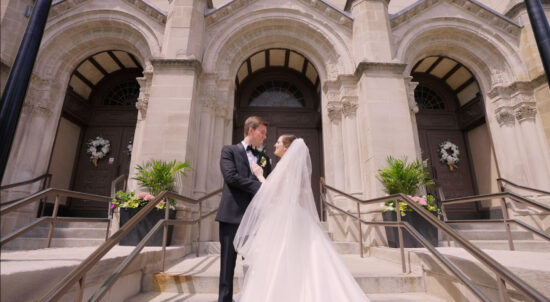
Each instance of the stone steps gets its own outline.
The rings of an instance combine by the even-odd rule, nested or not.
[[[149,292],[140,294],[125,300],[127,302],[142,302],[144,301],[155,302],[217,302],[218,294],[190,294]],[[440,302],[445,301],[423,293],[394,293],[390,294],[367,294],[371,302]]]
[[[536,240],[513,240],[515,250],[520,251],[543,252],[550,252],[550,241]],[[482,249],[487,250],[509,250],[508,240],[470,240],[471,243]],[[440,247],[447,247],[447,241],[440,241]],[[461,247],[454,242],[455,241],[450,241],[450,247]]]
[[[218,291],[219,277],[219,255],[212,254],[199,257],[190,256],[172,266],[165,272],[145,277],[142,285],[143,291],[176,293],[183,294],[213,294]],[[425,287],[421,274],[402,273],[400,265],[372,257],[361,258],[357,255],[342,255],[342,259],[362,289],[369,294],[409,293],[414,292],[425,292]],[[243,277],[240,261],[238,259],[234,284],[235,291],[239,291],[239,278]]]
[[[59,222],[55,224],[51,247],[78,247],[97,246],[104,242],[107,224],[104,222]],[[44,223],[2,246],[2,250],[31,250],[42,249],[46,247],[47,239],[49,231],[49,223]]]

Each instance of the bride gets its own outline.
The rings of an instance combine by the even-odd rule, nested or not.
[[[275,145],[275,155],[282,157],[277,166],[267,179],[263,179],[261,166],[254,166],[254,173],[263,184],[249,205],[241,222],[234,241],[235,250],[243,256],[243,264],[246,270],[242,288],[235,300],[241,302],[310,302],[369,301],[348,270],[326,235],[321,229],[311,188],[311,162],[308,148],[303,140],[292,135],[282,135]]]

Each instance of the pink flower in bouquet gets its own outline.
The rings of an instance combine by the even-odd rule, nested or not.
[[[149,194],[145,192],[142,192],[140,193],[136,196],[140,199],[145,199],[145,197]]]
[[[115,204],[111,203],[110,208],[113,209],[115,208]]]
[[[147,193],[144,198],[144,200],[149,201],[154,200],[155,198],[154,196],[148,193]]]

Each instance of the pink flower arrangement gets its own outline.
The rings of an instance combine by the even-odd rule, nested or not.
[[[149,201],[154,200],[155,197],[154,196],[150,194],[145,192],[142,192],[138,194],[137,197],[144,200]]]
[[[414,196],[406,195],[414,201],[420,204],[420,205],[427,206],[427,199],[424,197]]]

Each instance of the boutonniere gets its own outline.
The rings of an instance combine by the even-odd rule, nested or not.
[[[259,161],[261,167],[264,168],[265,168],[265,167],[267,163],[267,158],[265,156],[261,156],[260,160]]]

